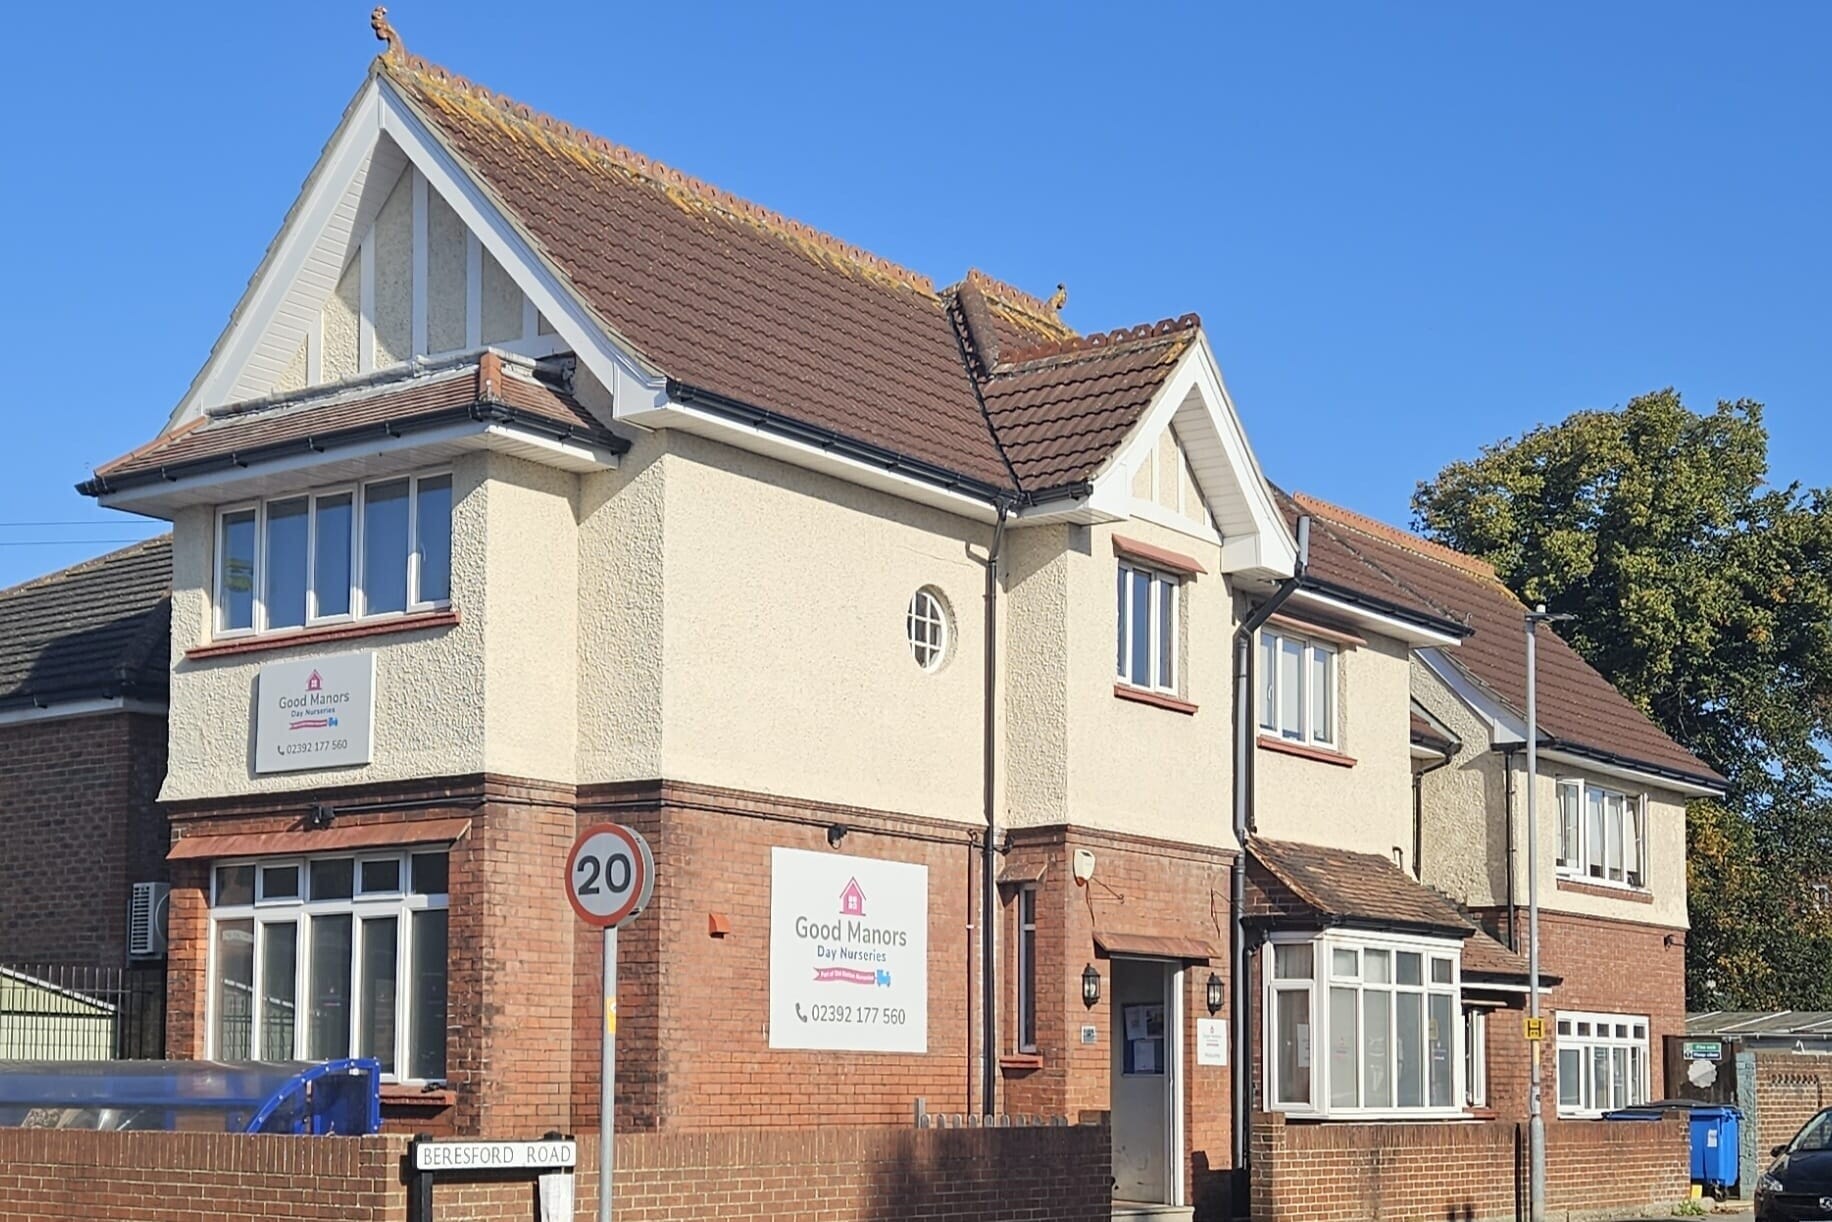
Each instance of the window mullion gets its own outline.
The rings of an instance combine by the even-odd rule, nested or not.
[[[368,484],[358,482],[352,490],[352,516],[351,613],[353,618],[361,618],[367,615],[367,591],[364,579],[366,546],[366,495]]]
[[[407,479],[408,508],[407,553],[405,560],[405,570],[407,590],[407,610],[417,606],[422,602],[419,579],[419,525],[418,521],[419,477]]]

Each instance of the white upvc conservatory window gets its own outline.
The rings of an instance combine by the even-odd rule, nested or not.
[[[1380,933],[1273,936],[1266,959],[1266,1060],[1271,1108],[1296,1114],[1333,1117],[1462,1115],[1464,1093],[1458,943]]]

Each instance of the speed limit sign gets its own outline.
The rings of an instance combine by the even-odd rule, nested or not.
[[[615,824],[600,824],[588,828],[577,837],[567,860],[567,894],[574,909],[584,922],[602,928],[614,928],[647,907],[652,894],[655,873],[653,855],[647,842],[637,831]]]
[[[617,927],[647,907],[653,893],[655,865],[650,846],[638,832],[620,825],[605,823],[586,828],[576,839],[566,861],[566,885],[569,902],[582,920],[602,930],[603,1025],[600,1065],[601,1122],[599,1140],[599,1222],[613,1222],[612,1196],[615,1119],[615,1045],[617,1025]]]

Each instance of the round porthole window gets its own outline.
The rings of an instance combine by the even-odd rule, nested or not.
[[[946,659],[950,641],[950,619],[946,602],[940,592],[930,587],[923,587],[913,594],[906,613],[906,635],[912,655],[923,670],[932,672],[940,668]]]

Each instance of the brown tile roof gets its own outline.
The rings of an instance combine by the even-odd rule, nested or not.
[[[1461,972],[1466,983],[1478,983],[1482,980],[1527,981],[1531,966],[1526,956],[1512,951],[1479,927],[1464,943],[1461,958]],[[1542,987],[1560,983],[1561,977],[1548,971],[1542,961],[1540,976]]]
[[[161,536],[0,591],[0,708],[82,699],[122,697],[163,701],[168,688],[171,569],[170,535]]]
[[[1473,933],[1477,926],[1447,897],[1414,879],[1383,855],[1252,837],[1247,845],[1250,855],[1317,915],[1356,925],[1440,931],[1453,937]]]
[[[611,444],[615,440],[587,410],[557,388],[517,363],[487,352],[480,357],[428,370],[406,365],[376,375],[217,410],[97,469],[95,483],[103,490],[195,465],[247,460],[256,455],[272,455],[309,445],[321,448],[337,440],[496,408],[560,433]]]
[[[1467,623],[1472,633],[1444,656],[1515,715],[1525,716],[1524,606],[1482,561],[1301,493],[1291,496],[1291,505],[1312,516],[1312,563],[1328,557],[1330,580],[1359,585],[1379,598],[1397,591],[1416,605],[1435,608],[1439,615]],[[1573,751],[1609,757],[1704,784],[1722,784],[1724,778],[1669,737],[1550,629],[1540,628],[1538,711],[1542,735]],[[1319,550],[1318,540],[1328,539],[1330,547]]]
[[[481,88],[429,63],[392,49],[377,61],[381,73],[479,180],[610,331],[679,387],[756,408],[961,477],[989,494],[1035,493],[1084,480],[1108,457],[1189,338],[1102,339],[1012,368],[1009,353],[1074,339],[1049,304],[975,271],[950,290],[938,293],[927,278]],[[970,337],[953,306],[970,289],[980,323]],[[978,344],[977,361],[963,351]]]

